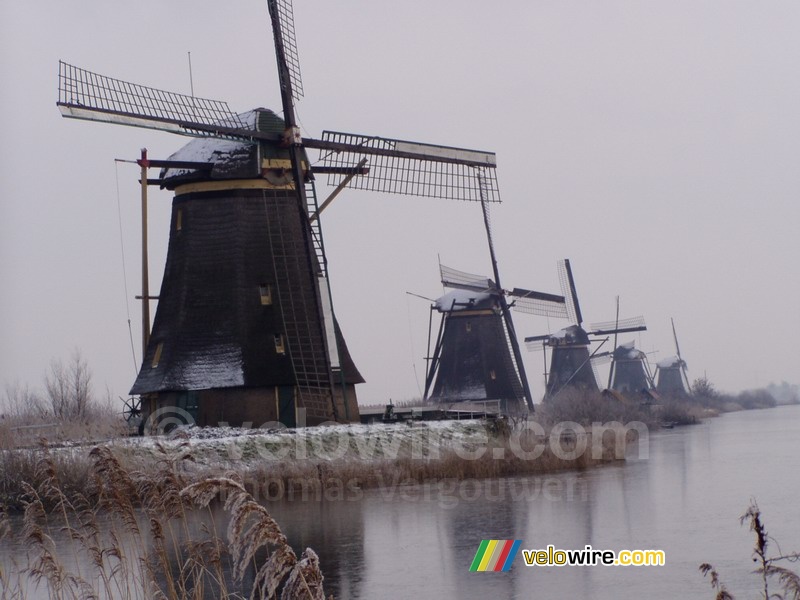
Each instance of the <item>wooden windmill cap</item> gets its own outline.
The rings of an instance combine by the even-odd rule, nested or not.
[[[255,131],[276,134],[276,141],[249,141],[237,139],[226,139],[218,137],[200,137],[194,139],[169,156],[169,160],[186,162],[205,163],[206,168],[162,168],[160,175],[162,187],[169,189],[174,189],[187,183],[209,181],[241,180],[261,178],[263,164],[282,164],[289,161],[288,151],[280,146],[277,140],[285,128],[285,122],[274,112],[265,108],[257,108],[238,115],[244,126]]]
[[[572,325],[551,335],[549,339],[550,344],[559,346],[564,345],[589,345],[590,341],[588,335],[584,329],[577,325]]]

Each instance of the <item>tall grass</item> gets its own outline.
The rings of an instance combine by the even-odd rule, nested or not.
[[[642,422],[651,426],[658,425],[659,419],[648,407],[637,401],[631,400],[624,403],[613,396],[605,394],[599,391],[589,391],[572,388],[565,388],[555,397],[545,401],[537,406],[534,418],[545,426],[551,426],[560,422],[573,421],[585,426],[597,422],[605,423],[614,421],[623,423],[636,422]]]
[[[572,434],[547,433],[546,427],[530,421],[511,422],[500,420],[442,427],[419,424],[412,426],[379,426],[363,429],[343,427],[320,428],[293,435],[250,430],[244,435],[224,441],[205,440],[192,447],[191,460],[180,460],[183,475],[188,483],[235,472],[250,493],[266,494],[273,489],[318,493],[331,486],[371,488],[453,479],[478,479],[530,474],[540,474],[569,469],[581,469],[623,458],[627,443],[633,440],[624,429],[621,436],[612,432],[593,438],[591,431]],[[0,503],[21,511],[25,494],[20,482],[27,482],[36,488],[45,482],[37,466],[41,449],[0,449]],[[59,487],[67,497],[86,496],[93,501],[98,487],[87,484],[98,475],[84,448],[59,448],[49,451],[48,459],[59,474]],[[114,444],[113,456],[128,473],[152,470],[153,463],[163,462],[165,452],[179,457],[184,443],[166,439],[153,453],[152,444]],[[622,421],[626,415],[614,412],[605,416]]]
[[[159,459],[147,470],[135,471],[123,465],[108,446],[92,449],[89,483],[85,493],[68,495],[63,488],[58,464],[47,446],[41,447],[35,467],[38,485],[25,484],[24,512],[20,531],[14,531],[5,519],[0,520],[0,534],[26,550],[27,559],[12,572],[0,568],[0,591],[2,598],[25,598],[27,588],[44,586],[51,598],[164,598],[168,599],[233,598],[302,598],[313,600],[325,598],[317,555],[308,548],[299,559],[266,509],[257,504],[234,477],[188,481],[193,457],[187,444],[176,450],[158,448]],[[230,514],[230,525],[224,538],[216,532],[210,508],[220,496],[226,497],[222,508]],[[192,523],[203,522],[200,536]]]
[[[451,480],[463,481],[524,475],[539,475],[571,469],[583,469],[624,458],[626,440],[612,434],[594,440],[590,431],[577,436],[566,434],[557,441],[559,452],[554,452],[549,434],[543,438],[528,430],[490,438],[485,444],[464,445],[456,449],[448,448],[436,449],[427,457],[415,457],[401,448],[394,457],[371,459],[350,455],[336,460],[314,459],[286,461],[263,461],[242,472],[243,481],[252,495],[261,498],[279,498],[338,497],[349,491],[373,488],[391,489],[409,485]],[[538,445],[543,446],[540,453],[535,451]]]

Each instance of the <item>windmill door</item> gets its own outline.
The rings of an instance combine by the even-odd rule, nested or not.
[[[184,419],[188,420],[190,424],[197,424],[199,412],[199,392],[194,390],[179,393],[176,402],[177,406],[181,411],[185,411]]]
[[[296,428],[296,416],[294,394],[294,386],[278,386],[277,391],[278,421],[288,428]]]

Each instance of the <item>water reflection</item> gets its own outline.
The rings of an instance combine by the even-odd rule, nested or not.
[[[800,451],[800,406],[729,414],[699,425],[651,434],[649,457],[579,472],[484,481],[452,481],[365,491],[350,488],[339,501],[315,497],[265,501],[298,554],[310,546],[319,554],[327,591],[341,600],[365,598],[579,598],[614,599],[621,597],[708,599],[713,593],[696,568],[703,562],[712,562],[736,597],[758,597],[758,579],[750,573],[751,533],[737,522],[752,497],[757,497],[770,533],[781,542],[783,551],[800,551],[800,520],[796,503],[800,493]],[[565,549],[664,549],[667,562],[665,567],[525,567],[519,555],[509,573],[471,573],[467,572],[481,539],[522,539],[522,548],[544,548],[549,544]],[[216,530],[222,534],[227,526],[227,515],[219,509],[214,512]],[[18,549],[0,547],[0,562],[8,567]],[[28,590],[28,598],[43,597],[40,590]],[[195,535],[204,527],[197,521]]]
[[[800,406],[730,414],[699,425],[652,434],[649,457],[576,473],[478,482],[454,482],[363,492],[343,502],[273,503],[268,504],[291,538],[319,550],[328,588],[338,598],[479,598],[580,597],[603,598],[636,597],[708,599],[711,589],[696,568],[704,561],[714,562],[730,588],[744,596],[757,594],[758,582],[750,573],[751,534],[737,523],[752,495],[758,498],[769,529],[786,547],[800,547],[800,527],[795,500],[800,493],[800,482],[794,473],[800,472]],[[524,548],[542,548],[550,544],[566,549],[579,549],[589,545],[596,549],[665,549],[668,565],[659,568],[585,567],[524,567],[519,556],[511,573],[471,573],[467,571],[481,539],[522,539]]]

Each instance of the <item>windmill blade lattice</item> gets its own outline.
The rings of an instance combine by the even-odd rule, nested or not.
[[[526,338],[525,341],[526,349],[530,352],[543,352],[546,345],[542,342],[545,340],[530,340]]]
[[[531,350],[534,348],[530,345],[541,342],[544,342],[548,340],[552,337],[552,334],[541,334],[543,335],[529,336],[524,337],[524,341],[529,350]]]
[[[527,314],[556,318],[567,318],[567,307],[564,297],[527,290],[519,288],[515,288],[508,294],[515,299],[513,305],[514,310]]]
[[[582,317],[579,306],[570,264],[569,259],[565,259],[558,262],[558,266],[559,278],[562,292],[566,300],[566,308],[569,321],[575,324],[580,325],[582,321]]]
[[[163,130],[188,136],[247,137],[245,125],[224,101],[205,99],[157,89],[105,76],[59,61],[59,96],[58,105],[63,115],[68,117]]]
[[[290,89],[295,100],[299,100],[304,94],[300,70],[299,58],[297,47],[293,11],[291,0],[268,0],[268,9],[275,25],[273,30],[276,41],[276,49],[283,54],[283,61],[287,70],[279,69],[279,77],[281,86]],[[280,35],[280,41],[276,38]]]
[[[611,321],[596,323],[591,325],[591,329],[589,333],[595,335],[602,335],[643,331],[647,330],[646,324],[643,316],[639,316],[615,321]]]
[[[397,194],[471,201],[479,201],[500,202],[498,183],[495,171],[496,161],[494,153],[348,133],[325,131],[321,140],[305,139],[305,146],[322,150],[320,161],[326,167],[353,169],[364,157],[368,157],[369,174],[354,179],[349,185],[350,188]],[[343,179],[342,175],[330,174],[327,183],[336,186]]]
[[[595,355],[591,358],[592,364],[595,366],[599,366],[607,364],[611,362],[613,357],[611,352],[605,352],[603,353],[599,353]]]
[[[440,265],[440,269],[441,281],[444,286],[455,289],[461,289],[480,292],[489,292],[496,289],[496,285],[490,279],[486,277],[465,272],[442,265]]]

